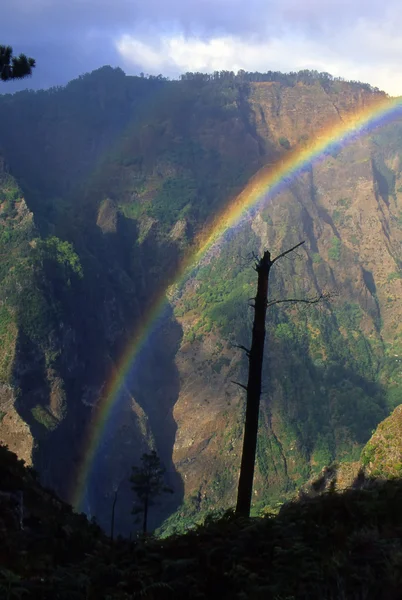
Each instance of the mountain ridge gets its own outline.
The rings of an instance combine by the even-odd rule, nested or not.
[[[307,294],[324,286],[340,286],[345,303],[310,313],[274,311],[269,321],[256,483],[256,508],[285,499],[333,459],[355,459],[374,428],[402,399],[392,353],[398,346],[400,271],[400,124],[399,120],[344,148],[335,149],[318,164],[310,167],[220,247],[210,264],[203,264],[174,299],[140,354],[101,445],[88,484],[85,509],[107,527],[113,490],[148,446],[154,445],[164,460],[176,494],[155,519],[154,526],[186,500],[181,509],[184,524],[215,506],[230,506],[236,487],[244,399],[229,381],[244,379],[246,364],[233,343],[247,344],[251,321],[246,306],[254,285],[252,270],[244,264],[244,256],[267,247],[275,251],[306,238],[306,260],[287,263],[273,277],[273,292]],[[120,71],[100,70],[61,90],[36,95],[28,117],[19,122],[31,94],[0,98],[5,117],[0,127],[1,149],[21,187],[47,253],[33,270],[44,279],[43,296],[51,307],[41,351],[45,367],[34,363],[29,335],[25,347],[25,370],[18,407],[35,438],[32,461],[41,474],[64,497],[70,496],[92,412],[111,369],[153,298],[163,294],[194,237],[227,201],[239,193],[257,170],[304,143],[326,122],[339,122],[343,115],[363,107],[380,92],[344,82],[285,85],[269,82],[204,81],[194,76],[176,83],[125,77]],[[128,531],[131,496],[124,483],[116,531]],[[48,382],[61,392],[58,401],[67,411],[55,428]],[[18,122],[25,138],[12,137]],[[77,256],[83,277],[73,270]]]

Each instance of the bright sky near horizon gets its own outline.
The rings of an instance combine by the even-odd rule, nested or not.
[[[268,0],[145,0],[25,0],[4,1],[0,26],[0,43],[13,46],[16,53],[23,52],[35,58],[38,65],[31,80],[3,83],[0,92],[63,84],[81,74],[107,64],[120,67],[128,74],[149,73],[175,77],[186,71],[245,70],[265,71],[269,70],[292,71],[306,68],[329,72],[333,75],[367,82],[384,90],[391,95],[402,95],[402,18],[400,0]]]

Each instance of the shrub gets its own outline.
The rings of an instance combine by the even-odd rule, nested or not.
[[[334,236],[331,242],[331,246],[328,251],[328,257],[332,260],[339,261],[340,259],[341,247],[341,243],[340,239]]]
[[[289,150],[291,147],[289,140],[285,137],[280,137],[279,140],[279,144],[284,148],[287,150]]]

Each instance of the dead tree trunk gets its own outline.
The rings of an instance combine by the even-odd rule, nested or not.
[[[251,505],[257,439],[263,360],[265,336],[265,323],[267,306],[269,275],[272,264],[270,252],[266,251],[261,259],[257,262],[256,269],[258,276],[257,293],[254,308],[255,308],[251,348],[248,353],[249,361],[249,370],[247,388],[247,395],[246,414],[241,465],[237,499],[236,514],[243,516],[249,516]]]
[[[244,432],[242,458],[241,463],[236,510],[236,515],[248,517],[250,514],[256,453],[260,402],[265,335],[266,331],[265,326],[267,307],[280,302],[298,302],[299,300],[293,299],[268,302],[269,282],[270,271],[274,263],[300,246],[305,242],[301,242],[292,248],[284,252],[271,261],[270,251],[265,251],[263,257],[256,262],[255,269],[258,274],[257,293],[254,306],[254,320],[252,334],[252,341],[250,350],[245,349],[249,360],[249,369],[247,386],[240,385],[247,391],[245,427]],[[319,299],[301,300],[303,302],[314,303]]]

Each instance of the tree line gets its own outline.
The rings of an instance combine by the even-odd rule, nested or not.
[[[346,80],[341,77],[335,77],[326,72],[320,72],[306,69],[295,72],[283,73],[279,71],[256,72],[251,72],[241,69],[236,73],[232,71],[225,70],[217,71],[211,74],[196,72],[188,72],[180,76],[181,81],[200,81],[205,82],[220,81],[240,83],[253,82],[274,82],[291,87],[299,83],[307,85],[313,85],[318,83],[324,86],[332,83],[341,82],[345,82],[349,84],[371,92],[378,92],[379,88],[371,86],[370,84],[352,80]]]
[[[327,72],[322,72],[306,69],[285,73],[278,71],[269,70],[265,72],[254,71],[254,72],[241,69],[236,72],[228,70],[217,70],[212,73],[194,72],[187,72],[179,76],[180,81],[193,82],[203,84],[214,82],[240,84],[256,82],[263,82],[278,83],[287,87],[292,87],[300,83],[306,85],[321,84],[325,89],[336,83],[346,83],[355,88],[364,90],[375,94],[381,90],[377,87],[357,80],[349,80],[339,76],[336,77]],[[141,72],[140,77],[145,78],[151,81],[169,81],[170,79],[161,74],[155,75],[145,74]]]

